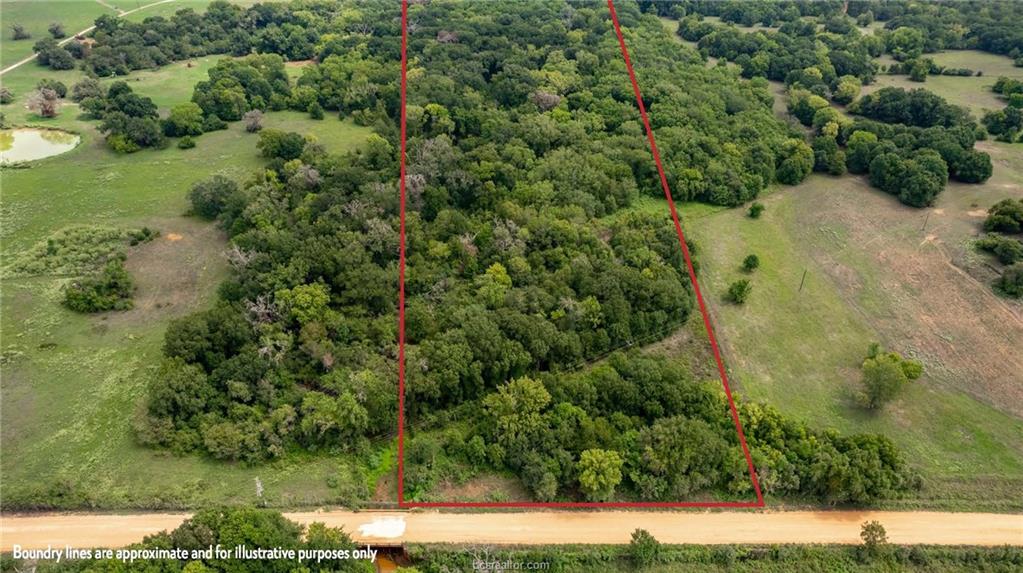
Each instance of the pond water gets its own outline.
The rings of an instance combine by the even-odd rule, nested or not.
[[[73,149],[78,143],[80,139],[78,135],[64,131],[32,128],[0,129],[0,163],[12,163],[35,160],[60,154]]]

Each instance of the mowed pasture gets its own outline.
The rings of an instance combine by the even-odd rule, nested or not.
[[[96,18],[104,14],[116,15],[116,11],[94,0],[63,0],[59,2],[46,2],[19,0],[4,0],[2,8],[3,23],[0,32],[0,68],[5,68],[33,54],[32,46],[39,40],[52,37],[48,31],[48,27],[55,22],[63,24],[67,38],[91,26]],[[16,24],[22,25],[31,35],[31,39],[14,40],[11,26]]]
[[[187,216],[187,191],[192,183],[217,173],[242,181],[264,164],[256,147],[258,135],[246,133],[240,122],[197,138],[195,149],[144,150],[125,156],[108,151],[95,122],[82,117],[76,105],[67,102],[57,118],[44,120],[23,107],[26,98],[39,78],[52,77],[71,85],[82,75],[79,71],[55,72],[31,63],[2,76],[17,100],[0,108],[11,124],[57,126],[80,134],[83,142],[70,152],[16,169],[3,169],[2,256],[6,262],[63,229],[76,225],[101,225],[123,228],[152,227],[162,234],[152,242],[129,249],[126,265],[138,283],[134,310],[88,316],[73,313],[60,306],[63,288],[72,276],[5,277],[2,295],[3,373],[0,420],[4,453],[0,466],[4,483],[4,507],[130,508],[193,507],[206,504],[261,501],[274,506],[311,505],[333,501],[339,493],[328,485],[329,479],[357,465],[369,472],[382,463],[376,458],[344,461],[327,453],[313,455],[296,452],[275,463],[257,466],[224,463],[196,456],[181,457],[136,445],[130,422],[150,376],[160,361],[163,335],[169,320],[209,305],[227,272],[225,235],[213,224]],[[190,100],[192,87],[218,59],[212,56],[123,77],[136,92],[153,98],[165,114],[170,106]],[[343,152],[355,148],[371,131],[331,114],[318,122],[299,112],[267,113],[264,126],[315,135],[328,151]],[[262,500],[256,497],[256,478],[263,486]]]
[[[882,73],[877,75],[875,83],[864,87],[862,91],[864,95],[885,87],[897,87],[911,89],[925,88],[945,98],[951,103],[965,107],[979,120],[986,111],[1000,110],[1006,106],[1006,102],[990,89],[1000,76],[1023,79],[1023,68],[1015,67],[1011,59],[1007,57],[975,50],[952,50],[950,51],[924,55],[939,65],[952,68],[967,68],[984,73],[980,76],[961,77],[956,76],[929,75],[924,83],[911,81],[908,75],[889,75]],[[896,62],[887,55],[878,59],[878,63],[887,66]]]
[[[979,232],[985,208],[1005,196],[1023,197],[1021,161],[1008,144],[986,144],[996,159],[995,176],[984,185],[950,185],[932,209],[918,210],[904,206],[855,176],[833,178],[815,175],[797,187],[780,189],[761,200],[768,207],[761,219],[752,220],[739,209],[687,219],[687,228],[701,246],[701,279],[725,352],[726,360],[740,393],[748,399],[764,401],[817,425],[848,432],[875,431],[892,437],[926,480],[919,498],[890,504],[1004,509],[1021,507],[1019,493],[1023,485],[1023,379],[1023,305],[995,296],[988,283],[995,276],[985,256],[975,253],[970,243]],[[873,340],[925,363],[925,376],[881,412],[868,412],[857,404],[861,362]],[[723,300],[729,282],[750,277],[754,286],[750,300],[740,307]],[[749,276],[739,269],[743,258],[750,253],[759,255],[762,267]]]

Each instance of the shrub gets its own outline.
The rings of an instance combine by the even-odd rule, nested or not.
[[[989,235],[976,242],[977,248],[991,253],[995,255],[1001,263],[1009,265],[1017,262],[1023,260],[1023,242],[998,235]]]
[[[257,146],[261,150],[263,156],[269,159],[274,159],[278,158],[287,161],[298,158],[302,153],[306,142],[304,137],[298,133],[281,131],[276,129],[266,129],[260,133],[260,137]]]
[[[0,104],[8,104],[12,102],[14,98],[13,93],[6,87],[0,87]]]
[[[159,236],[160,232],[147,227],[143,227],[139,229],[132,230],[128,232],[129,244],[135,246],[141,243],[149,242]]]
[[[238,199],[241,193],[237,184],[233,181],[221,175],[215,175],[209,179],[197,182],[193,185],[188,195],[194,213],[206,219],[215,219],[230,204]]]
[[[50,89],[41,89],[33,92],[29,97],[27,103],[27,108],[45,118],[52,118],[58,115],[60,107],[59,97],[55,91]]]
[[[863,542],[862,551],[868,558],[872,559],[880,556],[886,552],[888,542],[885,529],[882,524],[876,521],[862,523],[861,532],[861,539]]]
[[[657,561],[660,555],[660,543],[647,531],[643,529],[636,529],[632,534],[628,550],[628,554],[631,560],[639,567],[646,567]]]
[[[192,102],[186,102],[172,107],[168,117],[162,121],[162,130],[165,135],[170,137],[193,136],[197,136],[203,134],[203,119],[201,107]]]
[[[925,82],[930,69],[930,65],[928,61],[923,58],[912,63],[909,76],[911,81],[918,82]]]
[[[62,82],[48,78],[43,78],[37,83],[36,88],[39,90],[49,89],[54,91],[59,98],[63,98],[67,95],[68,87]]]
[[[984,224],[984,229],[989,232],[1018,233],[1023,229],[1023,199],[1016,200],[1008,198],[997,203],[989,209],[987,218]]]
[[[45,60],[46,64],[53,70],[69,70],[75,68],[75,61],[73,55],[66,49],[58,46],[48,50],[44,55],[40,54],[40,61]]]
[[[485,441],[480,435],[475,435],[465,443],[464,453],[467,459],[474,468],[482,467],[487,462],[487,453]]]
[[[190,136],[187,135],[179,139],[177,146],[180,149],[190,149],[196,146],[194,139]]]
[[[73,225],[51,234],[17,256],[11,257],[4,269],[4,277],[50,275],[80,276],[95,272],[102,267],[104,263],[121,253],[124,245],[135,231],[103,226],[87,225]]]
[[[744,260],[742,266],[743,270],[747,272],[751,272],[755,270],[759,267],[760,263],[758,255],[753,254],[749,254]]]
[[[1010,297],[1017,298],[1023,297],[1023,262],[1018,262],[1004,269],[1002,276],[996,281],[995,286],[1001,291]]]
[[[262,123],[263,121],[263,112],[257,109],[258,110],[250,110],[244,114],[243,119],[246,131],[250,133],[254,133],[260,131],[263,127]]]
[[[51,35],[55,39],[60,39],[66,37],[66,33],[64,27],[60,22],[54,22],[49,25],[48,30]]]
[[[748,208],[748,216],[751,218],[756,219],[760,217],[765,210],[765,206],[759,202],[755,202]]]
[[[65,293],[64,305],[75,312],[88,313],[115,310],[127,310],[133,307],[131,298],[135,288],[134,281],[123,265],[123,260],[119,257],[107,263],[101,272],[97,275],[76,281],[71,283]]]
[[[730,284],[727,294],[727,299],[737,304],[743,304],[748,298],[752,290],[752,286],[749,280],[743,279],[734,282]]]
[[[204,132],[208,132],[227,129],[227,123],[218,116],[214,114],[204,117],[202,128]]]
[[[19,24],[13,24],[11,27],[13,34],[13,40],[22,40],[29,39],[33,36],[25,29],[23,25]]]
[[[75,102],[81,102],[89,98],[104,98],[106,93],[101,84],[95,78],[87,77],[71,86],[71,99]]]
[[[308,111],[310,115],[311,119],[318,120],[324,119],[324,110],[318,102],[313,102],[309,107]]]
[[[124,134],[112,134],[106,138],[107,145],[114,151],[118,153],[133,153],[139,150],[141,147],[131,140]]]

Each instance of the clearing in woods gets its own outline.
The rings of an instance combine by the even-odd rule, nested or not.
[[[1012,60],[1007,57],[975,50],[954,50],[939,53],[924,55],[939,65],[952,68],[966,68],[982,72],[982,76],[953,76],[929,75],[924,83],[911,81],[907,75],[894,75],[878,74],[874,84],[863,87],[862,93],[867,94],[882,88],[891,86],[912,89],[925,88],[943,97],[953,104],[963,106],[970,110],[979,121],[985,110],[1000,110],[1007,104],[990,89],[1000,76],[1023,79],[1023,68],[1015,67]],[[879,64],[886,66],[896,62],[890,56],[886,55],[876,60]]]

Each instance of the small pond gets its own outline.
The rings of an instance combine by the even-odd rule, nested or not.
[[[33,128],[0,129],[0,163],[15,163],[36,160],[64,153],[74,148],[80,140],[80,136],[65,131]]]

